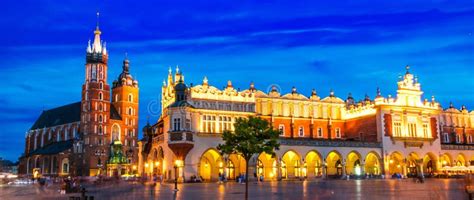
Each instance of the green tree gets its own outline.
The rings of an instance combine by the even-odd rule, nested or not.
[[[246,174],[245,199],[248,199],[248,163],[252,156],[264,152],[273,156],[274,150],[278,150],[280,145],[278,141],[279,131],[274,129],[269,122],[258,117],[250,117],[248,118],[238,118],[234,124],[235,131],[231,131],[227,130],[223,132],[222,138],[225,143],[217,145],[217,149],[223,154],[229,155],[232,154],[240,154],[246,161]]]

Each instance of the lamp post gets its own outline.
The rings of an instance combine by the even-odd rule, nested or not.
[[[177,187],[178,179],[178,168],[180,165],[180,160],[176,160],[175,163],[174,167],[175,171],[175,180],[174,182],[175,186],[174,190],[175,192],[179,191]]]

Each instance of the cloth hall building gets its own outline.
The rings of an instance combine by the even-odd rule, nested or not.
[[[103,175],[114,176],[133,173],[133,163],[137,163],[138,115],[138,99],[139,95],[138,81],[131,77],[128,58],[124,60],[121,74],[114,80],[112,85],[108,85],[108,53],[105,42],[100,39],[101,32],[98,26],[94,32],[94,42],[88,44],[86,52],[85,75],[82,87],[82,97],[80,101],[55,108],[43,111],[31,128],[27,131],[25,139],[25,151],[20,158],[19,175],[30,177],[51,176],[88,176]]]
[[[277,87],[272,87],[271,91],[265,92],[258,90],[252,82],[247,90],[237,91],[229,80],[223,91],[211,85],[209,80],[205,77],[200,85],[185,85],[184,74],[177,69],[173,75],[171,68],[162,88],[162,114],[157,123],[143,127],[144,137],[139,143],[139,174],[146,176],[161,174],[167,179],[178,177],[179,181],[187,181],[193,176],[201,177],[206,181],[215,181],[221,173],[231,180],[245,171],[245,161],[240,155],[221,155],[215,147],[222,142],[221,135],[224,130],[228,129],[232,130],[235,119],[240,117],[257,116],[267,120],[281,131],[280,140],[281,145],[274,155],[260,154],[251,159],[249,165],[249,174],[263,176],[265,180],[275,180],[300,178],[335,177],[368,174],[389,176],[393,174],[402,174],[409,177],[421,173],[426,176],[470,170],[474,160],[474,111],[469,112],[464,106],[457,110],[452,104],[444,110],[434,97],[424,100],[421,85],[407,66],[406,73],[399,78],[396,96],[383,96],[378,88],[374,99],[367,96],[361,101],[357,101],[350,95],[344,100],[336,96],[333,90],[327,97],[319,97],[315,90],[308,96],[300,94],[295,87],[288,94],[281,94]]]

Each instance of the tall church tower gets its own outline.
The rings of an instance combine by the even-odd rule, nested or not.
[[[134,79],[130,73],[130,62],[127,57],[123,60],[122,72],[115,81],[114,79],[112,90],[112,102],[114,109],[116,109],[121,118],[122,123],[121,130],[121,134],[115,134],[116,132],[112,131],[112,140],[116,141],[120,141],[123,145],[123,149],[124,153],[127,158],[129,163],[137,163],[138,161],[137,153],[138,130],[138,111],[139,94],[138,81]]]
[[[101,33],[98,24],[94,33],[94,40],[92,45],[89,40],[86,53],[85,76],[85,81],[82,87],[81,112],[81,125],[83,144],[83,151],[84,155],[82,164],[83,168],[82,175],[94,175],[105,172],[105,162],[107,159],[108,146],[107,135],[109,135],[111,127],[107,126],[110,119],[110,88],[107,82],[107,67],[108,55],[105,42],[102,42],[100,37]]]

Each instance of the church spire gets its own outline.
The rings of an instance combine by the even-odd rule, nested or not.
[[[100,37],[101,33],[100,29],[99,28],[99,12],[97,12],[97,21],[96,30],[94,32],[94,36],[93,49],[92,49],[94,53],[101,53],[102,51],[102,46]]]

